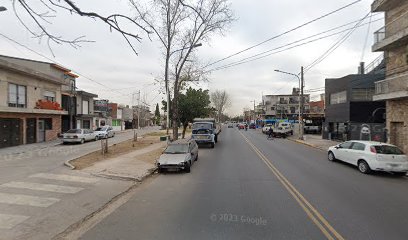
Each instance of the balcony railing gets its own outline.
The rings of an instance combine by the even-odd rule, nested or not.
[[[381,28],[375,32],[374,33],[374,44],[376,44],[380,42],[385,39],[386,36],[385,31],[385,29],[386,31],[385,26]]]
[[[404,74],[403,75],[390,78],[389,78],[385,80],[379,81],[375,83],[375,94],[387,94],[395,92],[404,91],[408,91],[408,75]]]

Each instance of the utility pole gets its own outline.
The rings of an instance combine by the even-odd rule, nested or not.
[[[299,139],[301,140],[305,139],[303,138],[304,124],[303,119],[304,101],[304,70],[302,65],[301,69],[301,73],[300,96],[300,102],[299,125],[300,126],[299,133]]]
[[[138,115],[137,122],[137,129],[140,129],[140,89],[138,92],[138,98],[137,113],[137,117]]]

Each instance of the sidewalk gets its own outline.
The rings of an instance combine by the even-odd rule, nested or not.
[[[161,153],[164,149],[167,143],[165,142],[159,142],[146,147],[114,158],[110,158],[103,161],[97,162],[93,165],[82,170],[95,176],[103,177],[113,179],[137,181],[141,181],[155,171],[156,167],[154,163],[156,158],[156,155]]]
[[[300,140],[299,141],[298,136],[294,135],[288,138],[288,139],[295,142],[299,143],[325,151],[331,146],[337,145],[339,142],[323,139],[322,139],[321,135],[304,135],[304,140]]]

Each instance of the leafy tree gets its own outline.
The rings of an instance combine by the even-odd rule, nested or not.
[[[155,112],[155,124],[158,125],[159,125],[160,121],[160,114],[159,105],[157,102]]]
[[[210,104],[211,103],[209,94],[209,90],[202,90],[201,88],[197,90],[190,87],[187,89],[185,94],[180,94],[178,106],[179,106],[178,111],[179,119],[183,126],[182,137],[185,138],[185,132],[189,122],[192,122],[194,118],[201,117],[207,117],[210,113],[211,109]]]

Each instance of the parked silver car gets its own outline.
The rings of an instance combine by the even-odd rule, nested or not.
[[[87,141],[99,140],[97,139],[99,139],[97,135],[91,130],[87,129],[72,129],[63,134],[63,144],[70,143],[81,143],[81,144]]]
[[[107,138],[114,137],[115,135],[115,133],[112,127],[110,126],[103,126],[98,128],[94,131],[96,135],[100,138]]]
[[[186,172],[190,172],[193,163],[198,160],[198,145],[194,140],[190,139],[188,140],[182,139],[171,143],[167,146],[163,153],[157,161],[157,165],[159,173],[163,172],[165,170],[183,170]]]

